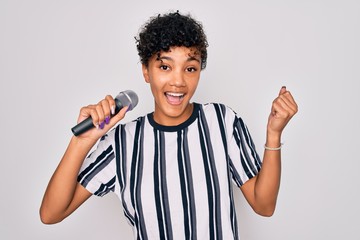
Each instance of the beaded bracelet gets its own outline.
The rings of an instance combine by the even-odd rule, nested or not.
[[[281,143],[279,147],[275,148],[267,147],[268,146],[264,145],[265,150],[276,151],[277,150],[281,150],[281,149],[283,145],[283,143]]]

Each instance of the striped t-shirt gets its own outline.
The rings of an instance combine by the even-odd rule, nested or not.
[[[88,190],[95,195],[102,196],[111,191],[115,192],[121,200],[125,216],[134,229],[135,239],[239,239],[231,181],[239,187],[258,173],[261,167],[261,163],[246,125],[231,109],[221,104],[200,104],[194,103],[194,111],[188,120],[177,126],[161,126],[154,121],[151,113],[127,124],[120,124],[101,139],[95,151],[90,154],[83,164],[77,180]]]

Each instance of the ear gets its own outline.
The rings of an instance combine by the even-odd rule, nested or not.
[[[148,68],[144,65],[146,64],[142,64],[142,68],[143,76],[145,80],[145,82],[149,83],[149,77]]]

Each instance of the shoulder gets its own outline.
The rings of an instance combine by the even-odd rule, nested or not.
[[[212,103],[214,102],[210,103],[200,104],[200,108],[204,113],[205,114],[209,115],[211,114],[215,114],[218,116],[220,116],[225,119],[226,118],[230,118],[232,119],[236,117],[237,115],[237,113],[230,107],[222,103]]]
[[[112,143],[114,140],[116,136],[121,135],[124,131],[126,132],[130,132],[135,130],[137,125],[138,125],[144,122],[146,117],[144,116],[142,116],[130,121],[125,123],[119,123],[116,125],[113,128],[100,138],[100,142],[108,143]]]
[[[114,127],[112,131],[113,137],[115,141],[119,141],[118,139],[120,138],[124,140],[127,139],[131,139],[133,138],[142,132],[144,128],[148,128],[150,124],[148,122],[148,118],[146,114],[145,116],[141,116],[128,122],[124,123],[120,123]]]

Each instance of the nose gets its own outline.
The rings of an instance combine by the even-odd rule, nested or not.
[[[174,72],[174,73],[171,79],[170,84],[172,86],[180,87],[184,87],[186,84],[184,76],[181,72]]]

